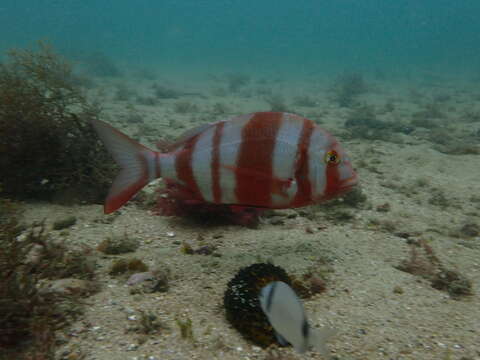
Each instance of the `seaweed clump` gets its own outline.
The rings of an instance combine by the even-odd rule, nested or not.
[[[276,112],[287,112],[289,111],[284,97],[280,94],[271,94],[266,97],[265,96],[265,100],[270,106],[270,110]]]
[[[142,272],[148,272],[148,266],[141,260],[137,258],[133,258],[129,259],[120,258],[120,259],[113,261],[109,271],[109,274],[113,276],[124,274],[126,273],[130,274]]]
[[[87,71],[91,74],[95,76],[102,77],[119,77],[123,75],[122,73],[112,59],[105,54],[101,52],[94,52],[84,58],[83,61],[86,66]]]
[[[100,202],[109,185],[109,181],[114,171],[114,165],[108,154],[99,141],[89,121],[98,118],[101,112],[98,106],[88,101],[69,63],[53,51],[51,47],[44,43],[40,43],[38,52],[29,49],[9,51],[6,63],[0,63],[0,172],[2,176],[3,193],[10,198],[20,199],[31,198],[63,202],[83,201],[90,202]]]
[[[257,263],[246,267],[242,268],[228,284],[224,296],[224,305],[226,312],[226,317],[230,324],[242,334],[245,338],[262,347],[267,347],[276,342],[274,331],[262,309],[258,297],[261,289],[269,283],[273,281],[282,281],[291,286],[291,280],[287,273],[282,268],[269,263]]]
[[[70,276],[93,278],[93,268],[84,266],[83,255],[73,256],[66,248],[59,246],[52,246],[49,237],[45,232],[43,224],[39,224],[27,231],[19,224],[18,217],[20,213],[18,206],[8,200],[0,199],[0,268],[0,350],[8,359],[54,359],[55,343],[55,331],[68,324],[81,313],[77,294],[71,293],[50,291],[45,284],[55,278]]]
[[[438,290],[447,292],[452,298],[457,299],[463,296],[473,295],[472,285],[471,281],[457,271],[446,268],[435,254],[433,248],[422,239],[417,242],[410,243],[410,257],[397,266],[397,269],[423,278],[429,281],[432,287]]]
[[[390,122],[377,119],[377,113],[374,106],[366,104],[358,104],[351,107],[351,110],[344,125],[349,131],[348,135],[352,138],[361,138],[371,140],[395,141],[394,133],[410,134],[415,129],[407,124],[399,122]]]
[[[356,100],[358,96],[367,92],[368,88],[365,81],[363,77],[360,73],[352,72],[354,73],[345,73],[337,77],[334,83],[332,88],[334,101],[338,103],[339,106],[344,107],[350,107],[356,104]]]
[[[245,74],[239,73],[230,73],[226,75],[227,85],[228,83],[228,88],[231,93],[235,93],[239,91],[242,87],[246,86],[250,81],[251,80],[249,76]]]
[[[140,244],[139,240],[135,238],[130,237],[125,231],[123,235],[114,235],[107,237],[97,246],[97,250],[104,253],[104,254],[113,255],[123,254],[136,251]]]
[[[391,126],[385,122],[377,119],[374,106],[364,104],[353,107],[348,116],[344,126],[349,130],[349,133],[352,138],[362,138],[370,140],[380,139],[389,140],[392,134]]]
[[[159,84],[154,84],[152,87],[155,97],[159,99],[176,99],[180,97],[181,95],[179,92],[172,88],[167,87]]]

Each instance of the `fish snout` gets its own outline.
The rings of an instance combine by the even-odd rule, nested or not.
[[[340,170],[339,186],[338,186],[340,193],[344,193],[350,191],[353,187],[357,185],[358,181],[357,173],[356,172],[353,168],[349,162],[344,164],[343,165],[341,171]]]
[[[354,172],[352,172],[352,176],[348,177],[350,178],[342,179],[341,182],[340,186],[342,189],[345,188],[349,189],[357,185],[358,181],[358,178],[356,173]]]

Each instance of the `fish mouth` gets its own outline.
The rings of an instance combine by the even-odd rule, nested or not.
[[[339,194],[344,194],[348,192],[358,184],[358,179],[356,174],[355,174],[350,177],[341,181],[339,188]]]
[[[351,191],[358,183],[356,174],[350,177],[343,180],[338,183],[334,190],[327,194],[325,194],[318,199],[316,200],[319,202],[327,201],[337,197],[342,196]]]
[[[340,188],[351,188],[358,184],[358,179],[356,174],[355,174],[350,177],[346,179],[344,179],[341,183]]]

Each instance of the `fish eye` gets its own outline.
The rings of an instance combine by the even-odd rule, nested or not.
[[[327,164],[336,165],[340,163],[341,159],[340,155],[334,150],[330,150],[332,151],[328,151],[325,155],[325,161]]]

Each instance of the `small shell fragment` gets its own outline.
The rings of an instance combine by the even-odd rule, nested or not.
[[[152,273],[150,272],[142,272],[140,273],[136,273],[131,275],[129,279],[127,281],[127,285],[131,286],[142,282],[146,280],[152,280],[154,277]]]

